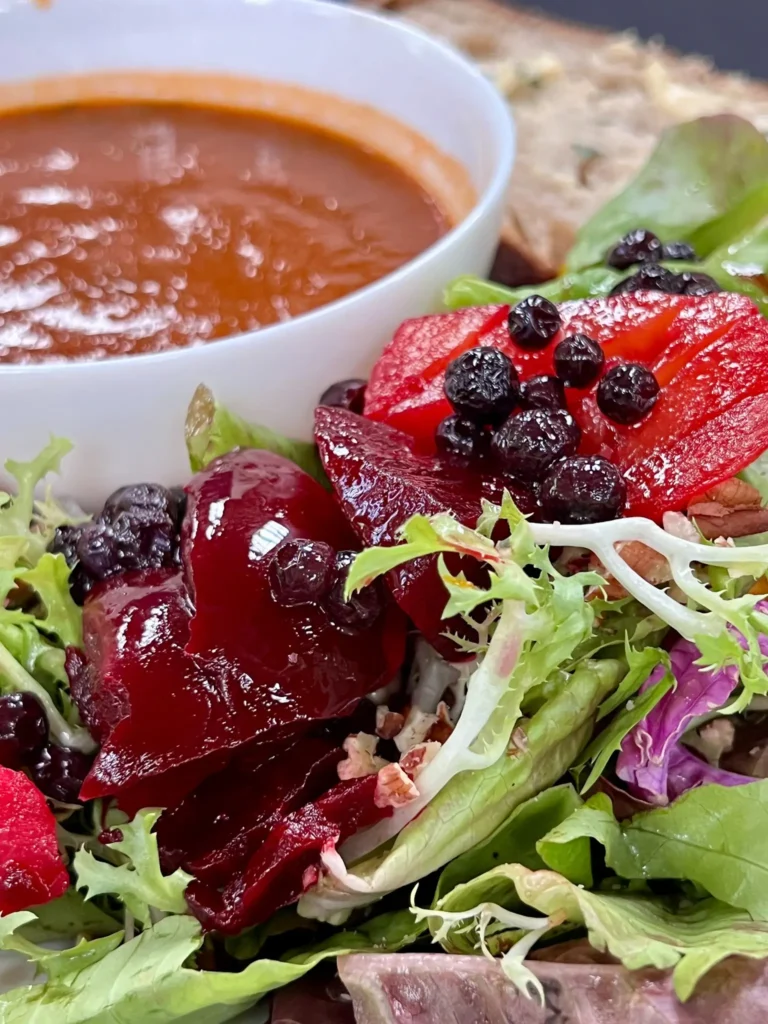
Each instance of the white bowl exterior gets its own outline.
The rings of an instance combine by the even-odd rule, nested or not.
[[[64,463],[62,491],[76,496],[88,508],[118,486],[131,481],[184,482],[189,474],[183,438],[185,409],[196,386],[204,381],[220,400],[245,416],[293,436],[310,437],[313,406],[322,390],[335,379],[365,375],[402,319],[437,309],[444,285],[459,273],[487,273],[497,241],[514,147],[513,127],[504,103],[477,71],[451,50],[402,24],[315,0],[61,0],[43,11],[25,0],[4,8],[0,0],[0,82],[103,70],[203,70],[293,82],[373,105],[412,127],[466,167],[480,199],[473,212],[434,247],[393,274],[347,298],[299,318],[235,338],[161,355],[121,358],[92,363],[0,367],[0,457],[31,458],[52,433],[70,438],[77,447]]]

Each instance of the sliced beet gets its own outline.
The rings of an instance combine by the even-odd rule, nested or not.
[[[430,515],[452,511],[462,523],[474,527],[480,514],[482,497],[499,502],[505,485],[523,512],[532,513],[537,505],[532,494],[517,483],[477,471],[461,468],[441,457],[418,454],[412,437],[384,424],[372,421],[345,410],[321,407],[316,410],[315,434],[323,464],[346,516],[364,546],[396,544],[399,529],[414,514]],[[437,573],[436,558],[421,558],[394,571],[387,578],[396,600],[428,640],[447,658],[457,657],[456,645],[440,634],[460,624],[441,619],[448,595]],[[451,572],[464,571],[471,575],[477,572],[478,564],[474,559],[448,557]]]
[[[55,819],[43,795],[25,774],[0,766],[0,914],[6,915],[48,902],[62,895],[69,886],[69,877],[58,847]]]
[[[226,768],[210,777],[175,808],[162,816],[156,829],[164,871],[170,872],[180,867],[211,886],[224,885],[234,874],[244,869],[250,857],[286,815],[331,789],[338,781],[336,766],[344,754],[335,740],[328,737],[305,737],[294,743],[252,743],[236,754]]]
[[[272,829],[266,841],[253,855],[245,871],[231,879],[221,891],[194,880],[187,889],[186,895],[191,910],[207,930],[229,935],[266,920],[276,910],[294,901],[317,880],[321,866],[320,853],[330,851],[356,831],[374,824],[392,813],[392,807],[380,808],[374,803],[377,775],[339,783],[322,798],[291,813]]]
[[[72,693],[86,721],[103,744],[83,788],[83,799],[116,795],[136,809],[138,792],[146,805],[172,806],[213,771],[220,769],[235,748],[258,737],[284,740],[306,731],[306,724],[345,714],[364,696],[390,681],[402,663],[405,639],[404,617],[389,600],[372,627],[353,635],[336,629],[322,607],[277,607],[267,579],[274,551],[288,536],[323,540],[335,547],[353,547],[354,539],[331,495],[296,466],[281,457],[260,451],[243,451],[225,456],[191,481],[183,538],[184,572],[165,570],[129,574],[101,585],[89,596],[84,609],[85,664],[72,674]]]

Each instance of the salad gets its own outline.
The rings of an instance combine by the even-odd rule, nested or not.
[[[397,1020],[378,980],[382,954],[429,950],[495,959],[523,999],[554,1012],[551,979],[569,958],[666,971],[668,1020],[725,966],[746,984],[768,955],[768,466],[768,140],[737,117],[698,120],[668,133],[640,177],[584,228],[560,279],[519,291],[466,277],[448,286],[445,312],[401,325],[366,381],[343,381],[324,392],[316,411],[314,444],[284,438],[229,411],[202,385],[191,401],[186,426],[191,478],[176,490],[142,482],[119,489],[93,517],[39,489],[70,449],[55,438],[34,462],[5,464],[16,485],[0,506],[0,948],[28,958],[36,979],[0,995],[2,1024],[226,1021],[337,956],[366,1020]]]

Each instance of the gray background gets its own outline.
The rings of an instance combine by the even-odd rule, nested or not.
[[[768,0],[538,0],[524,5],[565,17],[615,29],[635,28],[644,37],[663,36],[668,44],[680,50],[700,53],[713,57],[718,65],[725,69],[741,70],[768,79]]]

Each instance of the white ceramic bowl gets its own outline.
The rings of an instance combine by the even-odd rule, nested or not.
[[[102,362],[0,367],[0,457],[30,458],[53,433],[71,438],[77,448],[66,460],[61,488],[89,507],[122,483],[145,479],[174,484],[189,477],[182,430],[186,407],[196,386],[203,382],[239,413],[293,436],[310,436],[312,407],[321,391],[337,378],[366,375],[384,343],[402,319],[438,308],[442,288],[457,274],[487,272],[498,237],[505,191],[513,162],[514,130],[506,105],[478,71],[456,53],[411,27],[341,5],[311,0],[60,0],[42,9],[28,0],[0,0],[0,86],[54,75],[145,70],[253,76],[320,90],[374,107],[410,127],[466,169],[478,198],[472,211],[438,243],[398,271],[344,299],[302,317],[255,332],[167,354],[114,358]]]

